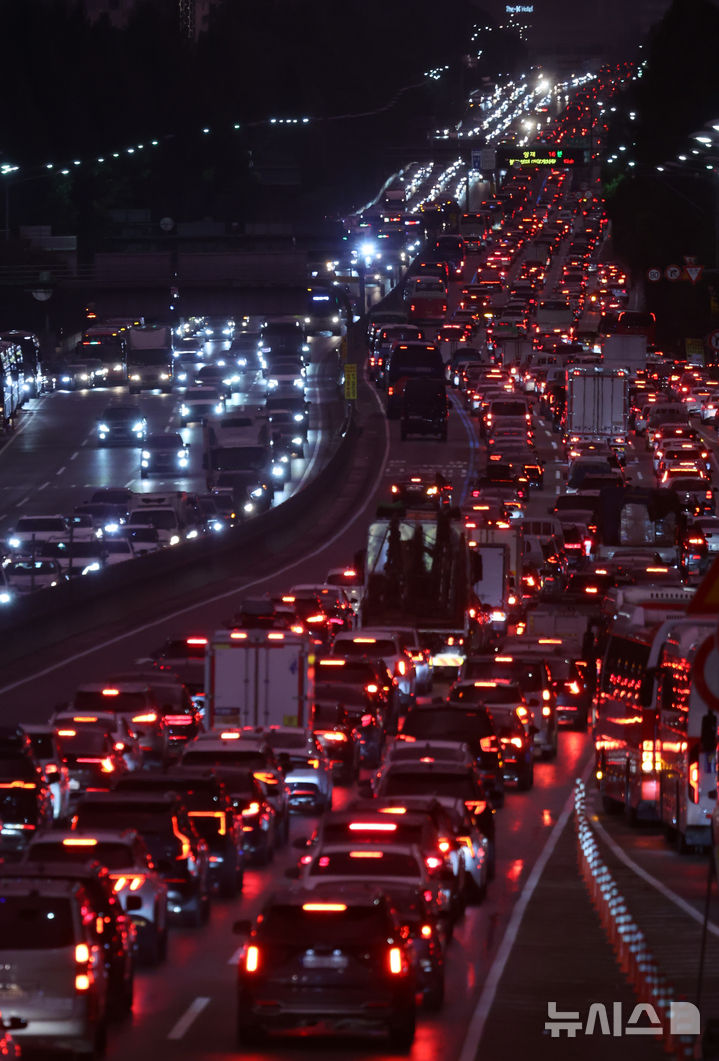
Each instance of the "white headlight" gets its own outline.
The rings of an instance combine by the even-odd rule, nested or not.
[[[149,461],[151,457],[151,455],[150,451],[144,450],[143,450],[141,454],[141,457],[143,461]]]
[[[258,499],[262,497],[264,492],[262,488],[258,487],[251,491],[251,496]]]
[[[247,514],[251,514],[255,509],[255,505],[251,502],[246,502],[243,506],[243,511]]]
[[[295,413],[293,417],[294,421],[298,423],[303,421],[304,419],[304,414],[299,413]]]
[[[8,540],[9,547],[14,548],[19,548],[21,544],[20,538],[13,537]]]
[[[170,539],[169,543],[171,546],[179,543],[181,538],[177,535],[172,535]]]
[[[0,594],[0,604],[9,604],[12,599],[11,595],[6,591],[2,591]]]

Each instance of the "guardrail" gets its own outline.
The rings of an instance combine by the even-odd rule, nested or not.
[[[614,952],[620,969],[633,989],[639,1002],[651,1006],[661,1022],[665,1051],[681,1061],[696,1057],[697,1035],[672,1034],[672,1006],[677,1000],[674,989],[651,954],[646,939],[632,917],[615,881],[601,857],[600,850],[586,811],[586,790],[583,781],[576,779],[575,784],[575,819],[579,868],[598,916]]]

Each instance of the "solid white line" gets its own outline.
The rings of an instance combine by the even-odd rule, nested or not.
[[[680,896],[661,882],[638,864],[615,842],[596,818],[592,817],[591,822],[593,827],[615,856],[639,877],[654,888],[663,896],[700,925],[705,924],[703,915]],[[707,930],[713,935],[719,938],[719,925],[710,921],[707,924]]]
[[[225,600],[237,595],[237,587],[227,591],[194,603],[94,646],[56,663],[25,678],[0,688],[0,695],[53,672],[61,667],[86,657],[99,649],[113,646],[136,634],[156,627],[205,605]],[[316,557],[344,535],[351,526],[362,516],[374,493],[375,487],[373,483],[363,501],[356,510],[353,516],[332,536],[310,553],[296,558],[271,574],[242,585],[242,590],[246,591],[271,578],[276,578]],[[389,423],[385,416],[385,444],[384,455],[378,465],[379,475],[387,460],[390,444]],[[127,485],[129,489],[135,480],[130,480]],[[377,402],[381,406],[379,397],[375,395]]]
[[[175,1040],[180,1040],[196,1018],[208,1004],[211,998],[205,997],[197,997],[190,1005],[185,1013],[177,1022],[168,1034],[168,1039]]]
[[[574,807],[574,787],[573,785],[566,802],[529,876],[515,905],[495,959],[490,968],[460,1052],[458,1061],[476,1061],[482,1036],[503,974],[519,932],[524,915],[534,891]],[[582,773],[582,780],[586,782],[592,763],[589,759]]]

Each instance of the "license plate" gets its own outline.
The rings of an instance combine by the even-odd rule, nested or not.
[[[348,963],[347,958],[340,956],[331,956],[305,955],[302,960],[303,967],[309,969],[331,969],[344,970]]]

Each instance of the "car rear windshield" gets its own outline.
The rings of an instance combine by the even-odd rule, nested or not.
[[[61,897],[0,895],[0,946],[1,950],[48,950],[68,947],[74,944],[75,938],[71,901]]]
[[[468,800],[476,798],[477,792],[473,779],[469,774],[428,770],[413,772],[389,773],[382,785],[381,795],[388,796],[432,795]]]
[[[418,738],[434,738],[452,741],[481,738],[493,734],[492,726],[486,711],[469,711],[435,708],[430,709],[422,708],[410,711],[405,720],[401,733]]]
[[[392,924],[383,908],[367,905],[355,906],[347,904],[347,908],[343,910],[306,911],[297,905],[276,905],[265,911],[259,933],[261,939],[286,943],[289,939],[297,948],[308,949],[315,947],[352,945],[384,940],[391,934]],[[322,905],[323,901],[319,896],[312,904]],[[335,905],[329,902],[324,905]]]
[[[396,647],[394,641],[382,639],[367,639],[363,640],[337,639],[335,643],[335,647],[338,655],[351,658],[396,656]]]
[[[535,691],[542,689],[543,677],[543,664],[526,661],[516,660],[509,662],[498,662],[494,660],[476,660],[468,659],[465,665],[464,677],[471,680],[490,680],[502,678],[515,682],[525,691]]]
[[[508,684],[491,681],[476,684],[462,685],[452,690],[451,699],[458,702],[481,703],[506,703],[515,704],[521,701],[522,695],[520,687],[515,683]]]
[[[417,860],[411,854],[376,848],[359,847],[350,851],[341,851],[322,854],[315,860],[310,869],[310,876],[317,877],[345,876],[350,877],[398,877],[417,878],[420,872]]]
[[[249,767],[259,769],[267,766],[266,757],[260,752],[253,750],[244,750],[234,747],[232,749],[208,750],[203,751],[199,750],[188,751],[182,758],[183,765],[194,766],[209,766],[223,762],[228,765]]]
[[[80,690],[75,694],[74,703],[74,709],[78,711],[109,711],[119,713],[129,713],[146,707],[146,694],[140,691],[136,692],[125,691],[109,692],[109,686],[107,691]]]
[[[102,729],[85,726],[79,726],[74,729],[70,726],[63,725],[58,736],[58,744],[63,758],[73,759],[79,756],[98,756],[107,754],[109,747],[109,739],[107,733]]]
[[[7,788],[0,787],[0,821],[5,825],[19,825],[24,824],[33,825],[37,822],[38,812],[37,796],[35,789]]]
[[[84,805],[80,803],[75,811],[77,828],[82,831],[97,829],[115,829],[134,828],[141,834],[172,835],[171,813],[163,807],[157,809],[136,803],[129,804],[92,804]]]
[[[30,856],[32,861],[59,861],[83,864],[90,858],[96,860],[111,870],[127,868],[133,864],[133,856],[131,851],[125,843],[100,842],[90,847],[85,844],[75,846],[56,841],[45,841],[31,845]]]

